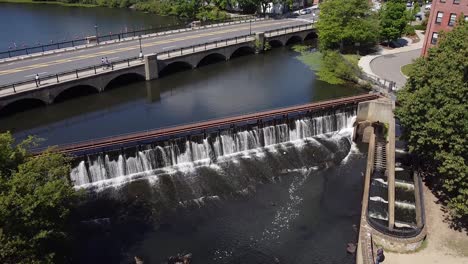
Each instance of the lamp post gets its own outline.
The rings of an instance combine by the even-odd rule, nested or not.
[[[96,25],[93,27],[95,28],[96,40],[97,44],[99,44],[98,30],[98,26]]]
[[[250,18],[249,23],[250,35],[252,35],[252,29],[251,24],[252,26],[252,21]]]
[[[140,51],[139,54],[139,58],[142,59],[143,59],[142,45],[141,42],[141,35],[138,36],[139,44]]]
[[[142,48],[141,39],[141,35],[139,35],[139,36],[138,40],[139,38],[139,43],[140,53],[142,53]]]

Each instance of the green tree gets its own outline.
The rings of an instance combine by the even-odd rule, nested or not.
[[[68,234],[70,227],[70,214],[78,196],[71,184],[68,177],[70,171],[69,160],[61,154],[49,151],[37,156],[28,155],[25,147],[33,144],[34,140],[29,139],[16,146],[10,133],[0,134],[0,164],[8,164],[3,166],[0,179],[0,263],[10,264],[17,263],[63,263],[68,262],[67,256]]]
[[[404,137],[407,141],[411,152],[416,154],[430,176],[426,178],[442,191],[443,197],[451,209],[455,219],[466,222],[468,214],[468,167],[467,163],[468,153],[468,44],[466,37],[468,33],[468,24],[462,20],[458,20],[458,25],[449,33],[441,32],[438,46],[430,49],[427,57],[416,60],[405,87],[398,94],[398,101],[400,105],[397,109],[397,115],[405,129]]]
[[[367,0],[326,0],[321,5],[320,19],[317,24],[317,28],[319,32],[319,46],[321,50],[334,49],[340,48],[342,50],[345,45],[352,46],[356,43],[365,44],[374,44],[378,38],[378,24],[375,18],[373,17]]]
[[[383,6],[380,13],[380,37],[388,42],[396,40],[401,37],[403,33],[408,22],[408,14],[407,14],[405,1],[397,0],[392,0],[386,2]]]

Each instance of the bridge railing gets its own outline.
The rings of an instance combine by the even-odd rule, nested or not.
[[[39,76],[39,82],[34,78],[27,80],[4,85],[0,85],[0,95],[15,93],[40,87],[41,86],[49,85],[81,78],[104,73],[117,69],[139,65],[143,63],[143,59],[138,57],[133,57],[124,59],[112,61],[106,65],[98,64],[69,71],[62,72],[55,74],[45,75]],[[249,42],[255,39],[254,35],[247,34],[240,36],[193,45],[160,52],[158,52],[158,58],[162,59],[166,59],[185,55],[232,45]],[[265,35],[274,36],[300,31],[313,28],[310,25],[299,25],[265,32]]]
[[[290,26],[279,29],[267,31],[265,33],[265,37],[272,37],[286,34],[300,31],[305,30],[312,29],[315,27],[314,24],[303,24],[305,25]]]
[[[134,66],[143,63],[142,58],[136,57],[133,57],[124,59],[112,61],[106,64],[98,64],[90,66],[79,68],[73,70],[62,72],[56,74],[44,75],[40,76],[39,81],[34,78],[19,82],[3,85],[0,86],[0,95],[7,90],[11,90],[10,92],[16,93],[24,90],[28,90],[47,85],[59,83],[66,81],[70,81],[76,79],[82,78],[107,72],[118,69]]]
[[[93,46],[97,44],[93,43],[89,41],[100,43],[112,42],[133,39],[138,36],[151,37],[159,36],[176,33],[194,30],[194,29],[218,27],[235,24],[239,24],[251,21],[253,22],[265,20],[265,18],[258,18],[250,16],[248,17],[237,17],[219,21],[203,21],[201,27],[191,28],[183,24],[172,25],[148,28],[112,34],[113,33],[96,37],[92,36],[59,42],[53,42],[49,44],[39,45],[24,48],[7,50],[8,51],[0,51],[0,59],[10,58],[12,57],[28,55],[36,53],[44,53],[59,49],[63,49],[77,47],[81,46],[85,48],[88,44]],[[94,37],[95,39],[91,40],[92,37]]]
[[[180,48],[177,48],[161,52],[158,52],[158,57],[168,58],[191,54],[216,48],[228,46],[241,43],[249,42],[254,40],[254,35],[246,34],[248,35],[244,35],[231,38],[202,43],[203,44],[198,44]]]

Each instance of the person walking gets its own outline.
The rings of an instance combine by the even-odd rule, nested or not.
[[[39,85],[40,87],[40,81],[39,74],[36,74],[35,79],[37,88]]]
[[[105,65],[105,61],[103,56],[101,59],[101,65],[104,71]]]
[[[140,50],[139,57],[142,61],[143,58],[143,54],[142,51],[141,52]]]
[[[107,57],[105,57],[105,63],[108,68],[110,64]]]
[[[383,248],[378,248],[377,252],[377,256],[376,259],[375,264],[379,264],[383,263],[383,262],[385,259]]]

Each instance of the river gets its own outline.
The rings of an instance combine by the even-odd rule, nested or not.
[[[38,44],[48,44],[52,41],[56,42],[61,41],[85,38],[86,36],[95,35],[95,30],[94,26],[98,25],[98,35],[104,35],[129,31],[137,29],[169,25],[173,25],[181,22],[175,17],[160,16],[124,9],[99,7],[91,8],[70,7],[48,4],[20,4],[0,3],[0,31],[2,35],[0,38],[0,52],[10,49],[36,46]]]
[[[356,242],[357,234],[353,226],[359,223],[362,176],[366,161],[365,148],[351,143],[352,120],[350,111],[339,125],[333,132],[273,143],[265,147],[255,147],[221,156],[213,163],[203,160],[178,164],[143,172],[138,180],[131,180],[125,175],[110,179],[113,185],[90,191],[90,198],[81,207],[76,217],[82,220],[77,229],[73,255],[78,263],[130,263],[135,255],[143,256],[145,263],[160,263],[169,256],[189,252],[193,253],[194,263],[248,264],[253,263],[278,263],[296,264],[309,263],[332,264],[354,263],[355,257],[346,253],[346,243]],[[174,73],[150,82],[121,79],[103,93],[72,94],[62,102],[0,117],[0,131],[11,131],[18,139],[33,134],[44,139],[42,146],[67,143],[229,116],[356,94],[364,92],[350,87],[328,84],[318,80],[313,72],[297,58],[298,54],[286,46],[269,51],[265,54],[238,57],[227,62],[219,61],[191,70]],[[13,41],[27,40],[29,34],[39,37],[50,28],[47,38],[62,38],[81,30],[91,33],[95,22],[108,30],[118,30],[128,24],[151,25],[151,21],[161,19],[173,20],[126,10],[69,8],[53,6],[0,4],[0,25],[2,32],[11,32],[6,24],[15,22]],[[13,40],[2,38],[0,46],[7,44]],[[10,14],[11,10],[16,10],[17,16]],[[98,180],[92,186],[102,186]]]
[[[333,85],[317,80],[313,72],[305,65],[297,59],[298,54],[286,47],[274,49],[263,55],[247,56],[240,57],[227,62],[220,62],[195,69],[174,74],[149,82],[137,82],[125,84],[98,94],[93,94],[7,116],[0,119],[0,131],[10,130],[20,139],[32,133],[46,140],[42,144],[50,145],[67,143],[175,125],[293,105],[355,94],[363,92],[350,87]]]

